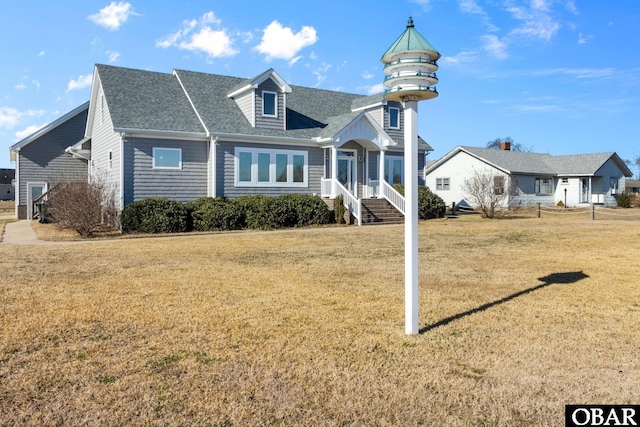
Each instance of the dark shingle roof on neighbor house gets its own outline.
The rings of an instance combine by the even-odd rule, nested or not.
[[[212,134],[228,134],[310,139],[331,136],[348,124],[359,114],[351,109],[382,102],[382,94],[369,96],[291,85],[292,92],[287,95],[286,101],[287,129],[253,128],[234,100],[227,95],[251,83],[249,79],[175,69],[173,74],[153,72],[98,64],[96,68],[105,93],[105,98],[116,129],[134,129],[204,133],[208,130]],[[420,149],[433,150],[430,146],[420,138]],[[395,138],[396,146],[400,148],[403,144],[402,138]]]
[[[459,151],[464,151],[487,162],[493,166],[511,174],[531,174],[555,176],[587,176],[595,174],[611,157],[625,174],[632,175],[628,168],[615,152],[553,156],[549,154],[503,150],[463,146],[459,146],[440,160],[447,159]],[[437,168],[441,162],[439,161],[429,166],[429,169]]]

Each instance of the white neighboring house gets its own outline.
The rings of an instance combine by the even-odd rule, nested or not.
[[[632,177],[631,171],[615,152],[574,155],[554,156],[546,154],[510,151],[510,143],[502,143],[500,150],[484,148],[458,146],[426,169],[426,185],[449,205],[468,204],[468,196],[463,189],[465,180],[473,176],[474,171],[494,173],[499,176],[504,176],[504,183],[511,183],[511,190],[504,188],[509,194],[504,202],[513,207],[534,205],[538,202],[542,205],[554,205],[561,201],[568,206],[579,206],[593,203],[616,207],[615,195],[625,192],[625,177]]]

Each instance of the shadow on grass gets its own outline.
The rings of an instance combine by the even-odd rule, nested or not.
[[[590,276],[581,271],[576,272],[554,273],[537,279],[544,283],[528,288],[495,301],[490,302],[464,312],[456,314],[441,320],[433,324],[425,326],[419,330],[420,335],[434,329],[448,324],[454,321],[473,314],[484,311],[490,308],[510,301],[516,298],[547,287],[554,284],[568,284],[575,283]]]

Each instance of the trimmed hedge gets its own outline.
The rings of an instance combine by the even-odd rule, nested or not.
[[[331,221],[331,214],[325,202],[315,196],[299,194],[289,194],[276,197],[260,195],[243,196],[232,200],[221,198],[201,198],[186,204],[164,198],[147,199],[126,206],[121,215],[122,233],[160,233],[181,232],[193,230],[200,231],[223,231],[243,229],[272,229],[327,224]]]
[[[434,193],[426,186],[418,186],[418,209],[419,219],[425,219],[443,218],[445,214],[446,208],[444,201],[438,195]],[[392,187],[401,194],[404,195],[404,184],[396,184]]]
[[[158,197],[143,200],[127,205],[123,210],[121,216],[121,225],[123,233],[165,233],[186,232],[188,229],[187,225],[188,213],[186,206],[180,202]]]
[[[187,207],[191,220],[189,228],[198,231],[213,231],[220,230],[224,231],[243,229],[245,222],[245,216],[237,204],[227,199],[221,198],[209,198],[205,197],[192,202],[187,203]]]

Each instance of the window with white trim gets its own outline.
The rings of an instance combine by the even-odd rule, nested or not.
[[[263,106],[262,113],[264,116],[277,117],[277,93],[268,91],[262,91],[262,100]]]
[[[113,166],[113,152],[110,150],[108,153],[108,169],[111,170],[112,170]]]
[[[308,187],[308,155],[307,151],[237,147],[234,152],[235,158],[235,186],[292,187]]]
[[[569,179],[567,178],[562,178],[561,181],[562,185],[568,185],[569,183]]]
[[[400,129],[400,109],[395,107],[389,107],[389,128],[392,129]]]
[[[153,169],[182,169],[182,150],[179,148],[169,148],[153,147]]]
[[[553,178],[537,177],[535,179],[535,193],[538,195],[549,195],[553,194]]]
[[[387,182],[392,185],[397,184],[404,184],[404,158],[396,156],[385,156],[384,173],[384,177]]]
[[[436,190],[449,190],[450,188],[450,178],[436,178]]]

